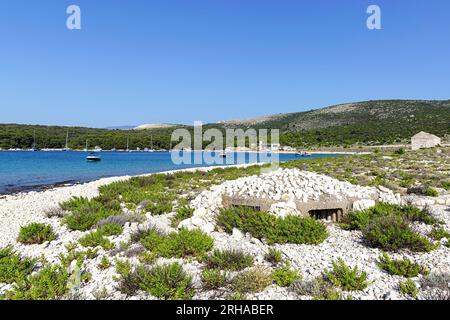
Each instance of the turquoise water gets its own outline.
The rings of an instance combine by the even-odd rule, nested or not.
[[[134,152],[130,153],[122,152],[101,152],[102,161],[90,163],[86,161],[87,152],[50,152],[38,151],[34,152],[8,151],[1,151],[0,156],[0,194],[10,193],[27,190],[39,189],[45,186],[67,183],[76,183],[90,181],[105,177],[132,175],[203,166],[208,166],[204,163],[197,165],[177,165],[173,163],[169,152]],[[296,159],[305,159],[292,154],[279,154],[279,161],[286,161]],[[245,160],[237,163],[250,163],[249,153],[245,153]],[[325,155],[314,155],[310,157],[326,157],[335,155],[327,154]]]

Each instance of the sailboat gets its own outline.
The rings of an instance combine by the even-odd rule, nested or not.
[[[153,139],[151,135],[151,148],[147,151],[150,152],[154,152],[155,150],[153,148]]]
[[[69,131],[67,129],[66,137],[65,148],[61,151],[68,151],[70,150],[68,146]]]
[[[33,140],[32,149],[31,147],[30,151],[37,151],[36,145],[37,147],[36,140],[36,132],[34,129],[33,134]]]
[[[86,151],[87,153],[88,149],[88,140],[86,140],[86,145],[84,151]]]
[[[126,152],[131,152],[129,149],[129,138],[127,135],[127,141]]]

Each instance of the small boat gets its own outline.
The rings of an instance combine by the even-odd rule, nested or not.
[[[219,155],[219,157],[224,158],[228,157],[227,156],[225,152],[221,152]]]
[[[90,162],[96,162],[101,161],[101,159],[100,155],[94,153],[90,153],[86,158],[87,161]]]
[[[311,153],[305,152],[301,151],[303,152],[300,152],[296,153],[296,156],[304,157],[308,157],[312,155]]]

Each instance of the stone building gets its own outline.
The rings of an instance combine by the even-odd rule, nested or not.
[[[435,147],[441,144],[441,140],[440,138],[436,136],[422,131],[415,135],[411,138],[411,146],[412,150],[417,150],[423,148],[430,148]]]

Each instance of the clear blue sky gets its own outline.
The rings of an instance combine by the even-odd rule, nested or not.
[[[297,0],[293,1],[277,0],[120,0],[42,0],[38,1],[0,0],[0,122],[94,126],[99,127],[159,122],[192,123],[195,119],[207,122],[286,112],[302,111],[344,102],[392,98],[425,99],[450,99],[450,1],[446,0]],[[366,10],[369,4],[378,4],[382,10],[382,31],[371,31],[366,28]],[[71,31],[66,28],[66,7],[71,4],[80,5],[82,13],[82,30]]]

